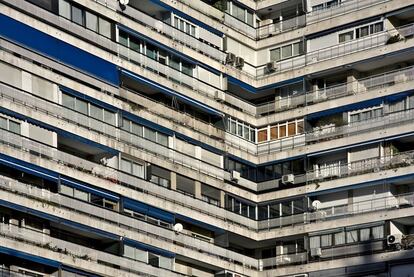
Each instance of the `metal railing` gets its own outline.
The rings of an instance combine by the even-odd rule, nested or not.
[[[195,37],[188,34],[166,23],[148,15],[143,12],[130,6],[123,12],[127,16],[151,29],[154,29],[166,36],[180,42],[189,47],[203,53],[212,58],[221,62],[225,62],[226,57],[226,53],[220,50],[201,41]]]
[[[406,193],[408,194],[403,194],[377,198],[374,197],[370,200],[361,201],[350,204],[338,205],[320,209],[314,212],[306,212],[299,214],[259,221],[259,231],[295,225],[309,224],[315,222],[320,222],[337,219],[339,217],[346,217],[383,210],[396,209],[400,209],[414,207],[414,193]]]
[[[222,260],[235,262],[251,268],[257,268],[257,260],[215,245],[211,242],[206,241],[195,237],[191,234],[182,233],[176,235],[173,230],[150,224],[148,222],[121,214],[115,211],[107,209],[82,201],[59,194],[53,193],[49,191],[43,190],[33,186],[10,179],[6,177],[0,176],[0,188],[10,191],[15,192],[28,197],[41,200],[46,200],[58,207],[73,211],[78,214],[84,215],[94,220],[100,220],[107,223],[141,233],[154,238],[162,242],[177,243],[190,251],[202,252],[206,255],[214,257]]]
[[[262,114],[291,109],[304,105],[310,105],[329,100],[356,94],[366,92],[388,86],[390,86],[414,80],[414,66],[410,66],[405,68],[391,71],[369,77],[358,79],[358,80],[311,91],[297,95],[289,96],[257,106],[257,114]]]
[[[307,14],[307,22],[312,24],[313,23],[330,18],[348,13],[354,11],[372,6],[378,4],[390,1],[391,0],[348,0],[346,1],[341,1],[339,4],[312,11]]]
[[[78,259],[84,260],[97,263],[102,262],[109,264],[114,264],[121,267],[117,270],[148,274],[152,276],[185,276],[167,269],[154,267],[141,261],[137,261],[132,263],[130,259],[101,251],[91,248],[53,237],[43,232],[11,224],[0,223],[0,236],[13,240],[34,245],[42,248]]]
[[[266,37],[284,32],[298,28],[306,25],[307,15],[304,14],[302,15],[275,23],[273,23],[257,27],[256,30],[256,39],[261,39]]]
[[[174,163],[179,164],[203,174],[222,180],[224,179],[224,170],[220,168],[195,158],[142,137],[133,134],[114,126],[62,106],[56,103],[50,102],[29,94],[21,90],[0,84],[0,98],[6,101],[10,101],[15,104],[21,105],[45,113],[58,119],[67,121],[79,127],[83,127],[89,132],[92,130],[100,134],[103,134],[110,139],[130,145],[138,149],[145,149],[146,153],[150,153],[158,157],[161,157]]]

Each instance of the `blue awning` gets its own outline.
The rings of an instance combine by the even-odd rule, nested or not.
[[[124,244],[140,249],[146,251],[156,254],[158,254],[162,256],[171,258],[175,257],[175,253],[164,250],[147,244],[126,238],[124,238]]]
[[[13,249],[2,246],[0,246],[0,253],[27,260],[40,264],[56,268],[59,268],[61,265],[61,263],[57,261],[46,258],[40,256],[36,256],[28,253],[23,252]]]
[[[119,78],[117,66],[99,57],[89,53],[65,42],[33,28],[31,26],[24,24],[5,15],[0,15],[0,26],[7,26],[7,28],[0,28],[0,36],[32,50],[47,56],[55,60],[78,69],[86,73],[94,76],[103,81],[115,86],[119,86]]]
[[[184,95],[178,93],[172,90],[145,78],[124,69],[121,69],[121,74],[122,74],[131,78],[139,82],[150,86],[157,89],[161,92],[170,96],[172,96],[176,97],[180,100],[192,106],[210,114],[217,116],[224,117],[224,114],[202,103],[188,97]]]
[[[78,181],[68,177],[60,177],[61,183],[62,183],[71,187],[77,188],[77,189],[88,192],[95,195],[100,196],[109,200],[115,201],[118,202],[120,198],[116,195],[112,193],[110,193],[100,189],[94,188],[91,185],[84,183]]]
[[[57,182],[59,178],[59,174],[57,173],[30,163],[20,160],[14,158],[3,154],[0,154],[0,164],[2,164],[27,173],[43,178],[48,180]]]
[[[123,204],[124,208],[132,210],[139,213],[143,214],[162,220],[166,222],[173,223],[175,220],[175,215],[169,212],[163,210],[129,198],[123,198]]]

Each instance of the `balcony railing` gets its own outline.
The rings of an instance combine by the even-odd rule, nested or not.
[[[184,276],[184,275],[170,271],[171,270],[154,267],[139,261],[131,263],[131,260],[127,258],[104,252],[91,248],[52,237],[43,232],[21,227],[11,224],[0,223],[0,236],[13,240],[36,246],[71,257],[74,259],[79,259],[97,263],[104,262],[107,264],[121,266],[119,270],[128,272],[130,271],[144,274],[162,276]]]
[[[271,74],[275,74],[318,63],[324,61],[354,53],[364,50],[374,48],[380,46],[385,45],[390,36],[388,30],[383,32],[377,33],[366,37],[332,46],[316,50],[297,57],[295,57],[277,62],[271,72],[269,72],[265,64],[256,68],[256,75],[258,79],[268,76]]]
[[[277,100],[261,105],[257,106],[257,114],[274,113],[272,112],[292,109],[299,106],[310,105],[329,100],[365,92],[384,87],[391,86],[401,83],[409,82],[414,80],[414,66],[391,71],[369,77],[363,78],[350,82],[325,88],[296,95],[281,98]]]
[[[388,0],[346,0],[348,1],[343,1],[336,5],[334,5],[317,10],[311,12],[307,14],[307,22],[311,24],[319,21],[334,17],[365,8],[381,3],[390,1]]]
[[[154,29],[166,36],[180,42],[189,47],[203,53],[212,58],[224,63],[226,58],[226,53],[209,45],[186,33],[162,21],[156,19],[130,6],[123,13],[134,20],[139,22],[151,29]],[[205,40],[208,41],[208,32],[201,29],[198,30],[205,35]],[[214,39],[213,35],[210,35],[212,42]]]
[[[96,206],[92,204],[62,195],[43,190],[36,187],[0,176],[0,188],[11,191],[37,199],[46,200],[62,209],[67,209],[76,213],[86,215],[92,220],[97,220],[112,224],[115,226],[121,226],[126,228],[156,239],[160,241],[167,242],[172,244],[176,242],[182,247],[198,252],[202,251],[205,255],[215,257],[227,261],[233,261],[251,268],[257,268],[257,260],[215,245],[213,243],[202,240],[184,232],[177,236],[174,236],[173,231],[170,229],[152,225],[144,221],[137,218],[133,218],[119,213],[115,211]]]
[[[0,83],[0,98],[36,110],[65,121],[73,123],[77,126],[86,128],[89,132],[92,130],[98,133],[106,135],[108,138],[128,144],[139,149],[145,149],[147,153],[151,153],[158,157],[162,157],[165,159],[192,169],[198,172],[223,180],[224,178],[224,171],[220,168],[175,150],[138,136],[106,123],[51,102],[47,101],[6,85]]]
[[[281,21],[276,23],[272,23],[267,25],[261,26],[256,28],[256,38],[259,39],[274,35],[294,29],[305,26],[306,24],[307,16],[305,15],[301,15],[296,17]]]
[[[288,216],[259,221],[259,230],[265,230],[269,229],[295,225],[308,224],[314,222],[321,222],[336,219],[340,217],[348,217],[366,213],[385,210],[409,208],[414,207],[414,193],[409,193],[405,194],[396,195],[378,198],[373,198],[370,200],[355,202],[351,204],[339,205],[320,209],[314,212],[306,212],[299,214]]]

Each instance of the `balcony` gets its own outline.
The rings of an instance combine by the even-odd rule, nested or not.
[[[224,173],[223,169],[207,163],[206,161],[202,161],[190,156],[159,144],[144,138],[140,137],[114,126],[54,103],[52,103],[14,88],[8,86],[4,84],[0,84],[0,99],[9,102],[35,110],[59,120],[63,120],[76,126],[81,127],[89,132],[92,131],[98,134],[104,135],[110,140],[117,142],[121,142],[139,149],[145,149],[146,153],[150,153],[157,157],[161,157],[168,161],[178,164],[215,178],[224,180]]]
[[[257,114],[263,114],[292,109],[301,106],[306,106],[330,100],[375,90],[396,85],[402,83],[410,82],[414,80],[414,67],[412,66],[406,68],[395,70],[365,78],[358,79],[357,81],[350,82],[325,88],[307,92],[304,94],[286,97],[258,106],[257,107]],[[409,25],[410,28],[414,26]]]
[[[34,247],[42,247],[46,252],[51,251],[67,257],[67,259],[71,258],[75,261],[77,259],[87,261],[90,266],[96,269],[95,265],[99,264],[116,265],[121,267],[118,270],[127,274],[132,272],[143,274],[153,275],[155,273],[159,276],[184,276],[165,269],[154,267],[139,261],[133,262],[129,259],[86,247],[73,243],[52,237],[45,233],[11,224],[0,223],[0,233],[2,237],[17,242],[21,242]],[[82,268],[88,271],[93,268]]]
[[[43,202],[47,201],[49,205],[53,206],[53,211],[57,208],[72,212],[75,214],[84,215],[90,221],[96,222],[96,226],[103,226],[102,223],[110,224],[114,230],[120,227],[129,230],[156,240],[158,245],[172,244],[180,246],[171,246],[180,252],[190,254],[194,251],[193,255],[197,255],[201,252],[206,257],[211,260],[217,259],[232,263],[239,264],[252,269],[257,269],[258,265],[257,259],[251,258],[226,249],[216,245],[201,238],[194,237],[192,233],[183,232],[176,236],[171,228],[165,228],[154,225],[140,219],[124,215],[115,211],[107,209],[82,201],[59,194],[54,193],[23,183],[10,179],[6,177],[0,176],[0,190],[8,191]]]

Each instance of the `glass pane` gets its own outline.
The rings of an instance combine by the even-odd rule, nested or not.
[[[60,193],[66,195],[73,197],[74,189],[71,187],[64,185],[61,184],[60,187]]]
[[[121,170],[125,172],[132,173],[132,163],[130,161],[123,159],[121,159]]]
[[[168,146],[168,136],[165,135],[160,133],[157,133],[157,142],[162,145],[167,146]]]
[[[144,166],[140,164],[134,163],[132,165],[132,174],[139,177],[144,177]]]
[[[190,35],[195,36],[195,26],[191,25],[190,28]]]
[[[79,8],[75,6],[72,6],[72,21],[80,25],[83,25],[83,19],[82,10]]]
[[[122,125],[121,127],[123,130],[130,131],[130,127],[131,121],[128,120],[123,118],[122,121]]]
[[[145,251],[139,249],[135,249],[135,260],[141,261],[145,263],[149,262],[148,261],[148,253]]]
[[[70,5],[67,1],[63,0],[60,0],[59,3],[59,15],[68,19],[70,19]]]
[[[345,233],[343,232],[338,233],[334,234],[335,244],[336,245],[340,245],[345,244]]]
[[[346,232],[347,238],[347,243],[351,243],[359,241],[358,240],[358,234],[357,230],[351,230],[353,231],[348,231]]]
[[[247,15],[246,22],[248,25],[253,26],[253,14],[251,12],[247,11]]]
[[[270,51],[270,60],[273,61],[279,61],[280,59],[280,48],[276,48],[278,49],[274,49]]]
[[[370,239],[370,228],[363,228],[365,229],[360,229],[360,241],[366,241]]]
[[[85,12],[86,18],[86,28],[87,28],[94,31],[94,32],[98,32],[98,17],[95,15],[87,11]]]
[[[90,116],[92,117],[103,121],[103,109],[94,105],[91,104],[90,107]]]
[[[287,46],[283,46],[282,49],[282,59],[287,58],[292,56],[292,45],[285,45]]]
[[[273,140],[278,139],[278,130],[277,126],[274,126],[270,128],[270,139]]]
[[[286,129],[287,126],[286,125],[283,125],[279,126],[279,136],[280,138],[288,136],[287,135],[287,129],[286,131],[287,127]]]
[[[325,247],[333,245],[332,244],[332,235],[330,234],[326,235],[322,235],[321,238],[321,247]]]
[[[320,246],[320,237],[318,236],[314,236],[316,237],[310,237],[310,246],[311,250],[313,248],[319,248]]]
[[[369,27],[367,26],[360,28],[360,33],[359,31],[360,37],[363,37],[369,35]]]
[[[292,122],[288,124],[288,136],[291,136],[296,135],[296,130],[295,126],[296,126],[295,122]]]
[[[293,44],[293,56],[295,56],[300,54],[300,43],[297,43]]]
[[[131,35],[129,45],[130,49],[131,49],[137,52],[140,52],[140,47],[141,41],[138,39],[132,36]]]
[[[163,257],[164,256],[159,256],[159,267],[164,268],[170,270],[172,270],[173,269],[173,265],[172,260],[171,258]]]
[[[301,121],[297,122],[297,134],[301,134],[304,133],[304,121]]]
[[[375,239],[380,239],[384,237],[384,226],[378,226],[376,227],[372,227],[372,238]]]
[[[62,105],[71,109],[75,109],[75,98],[71,96],[66,94],[62,94]]]
[[[110,38],[111,36],[111,26],[110,22],[102,18],[99,18],[99,33],[104,36]]]
[[[7,130],[7,119],[0,117],[0,128]]]
[[[267,140],[267,129],[262,129],[264,130],[259,130],[258,133],[258,142],[268,141]]]
[[[159,257],[150,253],[148,253],[148,264],[153,265],[151,266],[159,267]]]
[[[290,200],[289,202],[283,203],[282,204],[282,216],[285,216],[292,215],[292,208]]]
[[[243,137],[248,140],[249,138],[250,132],[249,131],[249,127],[245,126],[244,127],[243,133],[244,131],[243,136]]]
[[[19,123],[9,120],[9,131],[14,133],[19,134],[21,133],[20,128],[20,123]]]
[[[280,216],[280,204],[278,203],[276,204],[270,204],[269,206],[270,218],[276,218]]]
[[[125,46],[128,47],[128,34],[122,31],[119,31],[119,42],[120,44]]]
[[[156,59],[157,55],[156,50],[157,52],[157,48],[156,47],[152,45],[147,43],[146,48],[146,55],[151,58],[154,59]]]
[[[193,74],[193,65],[188,63],[182,62],[182,72],[185,74],[192,76]]]
[[[123,256],[134,259],[135,258],[134,251],[135,253],[135,248],[128,245],[124,244],[124,254]]]
[[[114,125],[116,124],[116,114],[112,112],[105,110],[104,111],[104,121],[109,124]]]
[[[180,62],[179,58],[175,57],[171,57],[169,61],[169,66],[175,69],[180,70]]]
[[[156,142],[156,133],[155,131],[151,129],[145,128],[145,138],[146,138],[152,141]]]
[[[88,113],[88,106],[87,102],[77,99],[76,100],[76,110],[81,113],[87,115]]]
[[[143,127],[141,125],[131,122],[131,132],[136,135],[142,137],[143,131]]]
[[[340,43],[348,41],[353,39],[353,31],[352,31],[350,32],[349,32],[342,34],[339,35],[339,41]]]
[[[81,200],[85,201],[89,201],[89,194],[86,192],[75,189],[74,190],[74,197]]]

